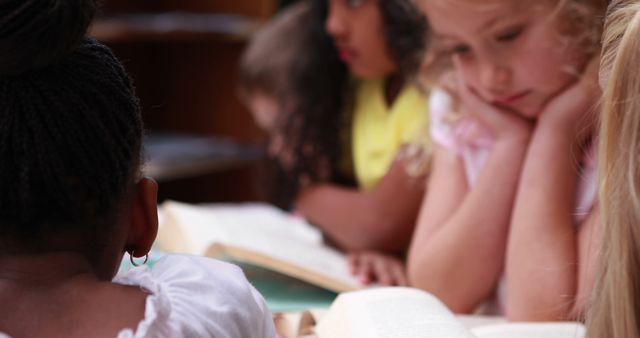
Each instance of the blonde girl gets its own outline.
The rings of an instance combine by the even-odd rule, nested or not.
[[[438,87],[448,90],[435,90],[431,98],[432,136],[437,144],[429,186],[411,246],[408,263],[409,280],[413,285],[433,292],[456,312],[470,312],[489,299],[497,299],[496,310],[515,320],[561,320],[578,317],[591,286],[589,280],[592,249],[592,231],[598,220],[595,167],[593,159],[594,116],[599,96],[595,58],[599,52],[600,19],[606,7],[605,0],[574,1],[466,0],[415,0],[418,6],[428,17],[435,47],[431,49],[428,61],[439,66],[426,68],[445,70],[427,75],[438,80]]]
[[[603,56],[601,66],[601,83],[604,88],[602,123],[601,127],[600,160],[601,186],[600,197],[604,223],[601,266],[599,272],[594,302],[589,314],[587,337],[640,337],[640,324],[638,320],[640,313],[640,228],[639,181],[640,169],[637,156],[640,145],[640,78],[637,72],[640,66],[640,3],[636,1],[615,1],[610,8],[603,38]]]

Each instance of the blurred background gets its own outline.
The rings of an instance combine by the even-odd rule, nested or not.
[[[111,47],[124,64],[133,79],[142,106],[147,132],[145,141],[146,155],[145,174],[153,177],[160,183],[160,200],[173,199],[194,203],[205,202],[265,201],[270,197],[268,187],[263,184],[270,167],[263,150],[265,135],[254,123],[249,112],[241,103],[237,93],[237,82],[239,58],[251,34],[264,22],[293,0],[103,0],[102,13],[91,29],[91,35]]]

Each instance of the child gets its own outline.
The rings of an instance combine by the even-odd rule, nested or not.
[[[602,252],[595,296],[588,318],[587,337],[640,337],[640,297],[638,293],[640,289],[640,235],[639,231],[640,213],[638,190],[640,186],[638,160],[640,120],[640,100],[640,78],[636,70],[640,67],[640,43],[640,2],[627,0],[612,2],[607,18],[603,40],[603,56],[601,64],[601,83],[604,89],[604,94],[600,144],[600,164],[601,183],[600,198],[604,222]]]
[[[106,47],[84,35],[96,9],[91,0],[24,0],[4,3],[0,23],[0,222],[0,336],[23,337],[274,337],[273,324],[263,299],[247,281],[238,268],[214,260],[176,255],[157,262],[152,269],[136,268],[114,277],[125,251],[138,258],[147,255],[157,233],[156,183],[140,176],[142,125],[138,102],[129,79],[120,64]]]
[[[320,3],[313,0],[304,0],[292,5],[270,21],[253,36],[242,57],[240,71],[240,94],[252,112],[256,124],[269,134],[269,154],[278,160],[281,167],[288,172],[308,176],[308,179],[318,179],[316,169],[325,158],[332,158],[337,155],[331,153],[339,141],[338,137],[328,138],[321,134],[327,130],[333,132],[340,127],[338,115],[344,103],[342,98],[346,76],[345,66],[333,52],[333,48],[329,39],[321,28],[322,22]],[[296,184],[277,187],[279,197],[288,201],[278,201],[284,203],[289,203],[291,189],[298,189]],[[313,122],[314,129],[301,134],[298,129],[304,127],[298,124],[294,124],[294,116],[305,116],[305,127]],[[314,143],[314,153],[306,156],[298,144],[303,141],[302,137],[306,143]],[[322,69],[322,76],[318,76],[318,69]],[[298,183],[298,179],[287,183]]]
[[[409,280],[413,285],[433,292],[456,312],[470,312],[496,292],[501,311],[513,320],[560,320],[578,318],[591,288],[590,277],[594,252],[592,231],[598,222],[599,212],[595,200],[597,187],[592,149],[595,121],[594,113],[599,99],[596,68],[602,17],[607,0],[572,1],[548,0],[542,1],[497,0],[485,1],[456,0],[420,0],[416,3],[427,16],[434,38],[428,61],[446,68],[426,67],[430,70],[451,70],[438,75],[440,87],[448,87],[449,95],[440,89],[431,96],[432,136],[437,145],[428,190],[411,247],[408,262]]]
[[[418,66],[424,40],[425,22],[407,0],[391,1],[372,0],[358,1],[332,0],[311,0],[300,3],[298,7],[276,19],[253,39],[243,59],[242,82],[246,99],[260,121],[272,134],[272,147],[278,155],[288,181],[295,209],[311,222],[321,228],[337,246],[348,251],[377,250],[396,254],[407,249],[423,193],[421,180],[408,173],[401,155],[408,144],[419,142],[420,130],[425,124],[426,98],[410,82],[410,76]],[[357,188],[347,185],[348,178],[354,176],[358,183]],[[354,174],[345,163],[353,162]],[[265,120],[259,116],[272,116]],[[347,76],[354,76],[352,83]]]

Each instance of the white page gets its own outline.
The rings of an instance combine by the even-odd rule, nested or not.
[[[378,338],[473,338],[472,334],[456,318],[450,310],[435,297],[425,292],[416,289],[406,288],[378,288],[344,294],[340,296],[345,303],[347,312],[347,317],[354,328],[357,328],[357,337]]]
[[[470,329],[481,326],[494,325],[499,324],[508,323],[507,318],[503,316],[489,315],[467,314],[456,314],[456,318],[468,329]]]
[[[203,206],[204,209],[214,212],[219,222],[229,225],[245,226],[248,224],[253,227],[259,219],[259,226],[275,232],[283,233],[288,236],[294,236],[296,240],[307,241],[320,245],[322,244],[323,240],[321,231],[307,222],[302,217],[297,217],[281,210],[271,205],[263,203],[246,203],[242,204],[212,204]]]
[[[166,219],[177,221],[190,244],[188,246],[193,249],[190,253],[203,254],[212,243],[218,243],[230,245],[264,254],[289,263],[344,282],[360,289],[361,285],[350,272],[345,256],[341,253],[323,244],[319,232],[303,221],[278,210],[277,208],[265,205],[206,207],[201,207],[174,202],[168,202],[161,206]],[[161,242],[158,247],[163,247]]]
[[[575,322],[539,323],[526,322],[528,323],[512,323],[491,325],[476,327],[471,330],[477,338],[482,338],[583,338],[585,335],[585,327],[580,323]]]

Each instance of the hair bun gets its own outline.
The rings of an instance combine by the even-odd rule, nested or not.
[[[85,36],[88,27],[96,13],[96,0],[0,0],[0,75],[16,75],[51,64],[71,53]]]

